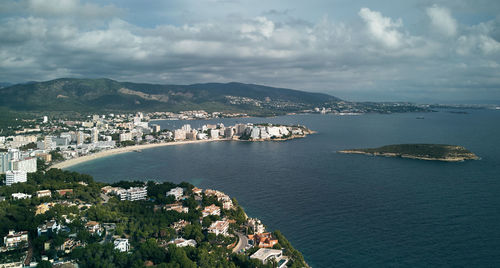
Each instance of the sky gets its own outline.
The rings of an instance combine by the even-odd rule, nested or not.
[[[210,82],[241,82],[327,93],[347,100],[360,101],[395,101],[461,103],[477,103],[500,102],[500,0],[407,0],[403,1],[293,0],[139,0],[93,1],[89,0],[2,0],[0,6],[0,81],[15,83],[31,81],[43,81],[62,77],[99,78],[104,77],[122,81],[174,84],[188,84]]]

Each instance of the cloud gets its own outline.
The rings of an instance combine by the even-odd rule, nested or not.
[[[79,0],[21,0],[17,1],[5,0],[0,8],[0,13],[23,14],[28,14],[32,16],[52,18],[55,16],[59,18],[62,17],[67,17],[88,19],[103,18],[108,18],[116,15],[123,14],[123,10],[113,5],[102,5],[86,2],[82,2]]]
[[[443,7],[438,6],[434,5],[427,8],[426,12],[431,21],[431,24],[434,30],[448,37],[454,37],[457,33],[457,22],[452,16],[449,10]]]
[[[368,8],[361,8],[358,14],[366,22],[369,31],[373,38],[379,41],[387,47],[392,48],[398,48],[402,45],[403,41],[403,34],[397,30],[403,26],[401,18],[395,21],[387,17],[383,17],[381,13],[376,11],[372,11]]]
[[[237,81],[325,92],[349,99],[402,100],[416,100],[425,95],[453,97],[452,92],[462,92],[464,96],[474,96],[480,89],[494,97],[500,86],[500,48],[498,31],[500,23],[495,19],[455,28],[454,36],[443,38],[427,32],[424,24],[420,25],[399,18],[386,15],[395,13],[360,7],[353,11],[351,20],[336,20],[326,14],[313,20],[306,20],[294,9],[280,16],[258,11],[256,15],[234,14],[177,23],[166,21],[153,25],[141,25],[130,18],[136,15],[123,6],[103,5],[81,0],[32,0],[28,1],[7,1],[0,19],[0,81],[19,82],[34,80],[46,80],[61,77],[107,77],[123,81],[188,84],[192,83]],[[431,5],[424,8],[425,12],[418,15],[421,22],[432,18],[431,14],[448,9]],[[169,10],[156,6],[155,11],[164,15]],[[437,30],[451,30],[440,24],[442,28],[433,27]]]

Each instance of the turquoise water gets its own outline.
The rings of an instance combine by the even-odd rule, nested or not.
[[[120,180],[142,179],[166,180],[175,182],[188,181],[202,188],[217,188],[237,198],[249,215],[260,218],[271,229],[280,229],[313,267],[349,266],[353,267],[394,266],[400,267],[433,266],[499,267],[500,260],[500,111],[474,110],[467,114],[452,114],[445,111],[421,114],[368,115],[357,116],[303,115],[270,118],[230,119],[214,121],[189,121],[194,127],[209,122],[223,122],[227,125],[242,122],[301,123],[319,132],[306,138],[283,142],[223,142],[163,147],[108,157],[74,166],[71,170],[91,174],[98,180],[108,182]],[[442,143],[463,145],[480,156],[481,160],[456,163],[435,162],[405,159],[338,154],[339,149],[379,146],[398,143]],[[163,127],[180,127],[185,121],[160,121]]]

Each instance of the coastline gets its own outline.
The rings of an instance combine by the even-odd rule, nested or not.
[[[86,162],[97,159],[113,155],[131,152],[141,150],[165,146],[169,146],[189,144],[193,144],[224,141],[249,142],[253,142],[274,141],[278,142],[290,140],[298,138],[303,138],[310,134],[317,133],[313,131],[311,131],[303,135],[296,135],[287,138],[273,139],[246,140],[232,139],[216,139],[196,140],[180,141],[157,143],[138,145],[116,148],[95,153],[70,159],[60,162],[50,166],[49,168],[53,168],[62,169],[66,168]]]
[[[74,158],[63,161],[50,166],[49,168],[55,168],[62,169],[93,160],[113,155],[125,153],[134,151],[159,147],[166,146],[189,144],[203,143],[221,141],[228,141],[224,139],[210,139],[208,140],[204,140],[182,141],[172,142],[158,143],[139,145],[130,146],[102,151],[96,153]]]
[[[435,158],[427,157],[415,156],[406,154],[388,153],[379,153],[375,152],[375,153],[368,152],[357,150],[340,150],[342,151],[338,151],[338,153],[349,154],[359,154],[371,156],[397,157],[404,158],[421,160],[432,161],[453,162],[462,162],[466,160],[479,160],[479,157],[472,157],[468,158],[464,157],[442,158]]]

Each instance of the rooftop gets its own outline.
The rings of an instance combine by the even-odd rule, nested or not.
[[[264,262],[265,261],[271,256],[280,255],[282,254],[282,250],[272,249],[265,248],[261,248],[250,257],[253,258],[258,259]]]

